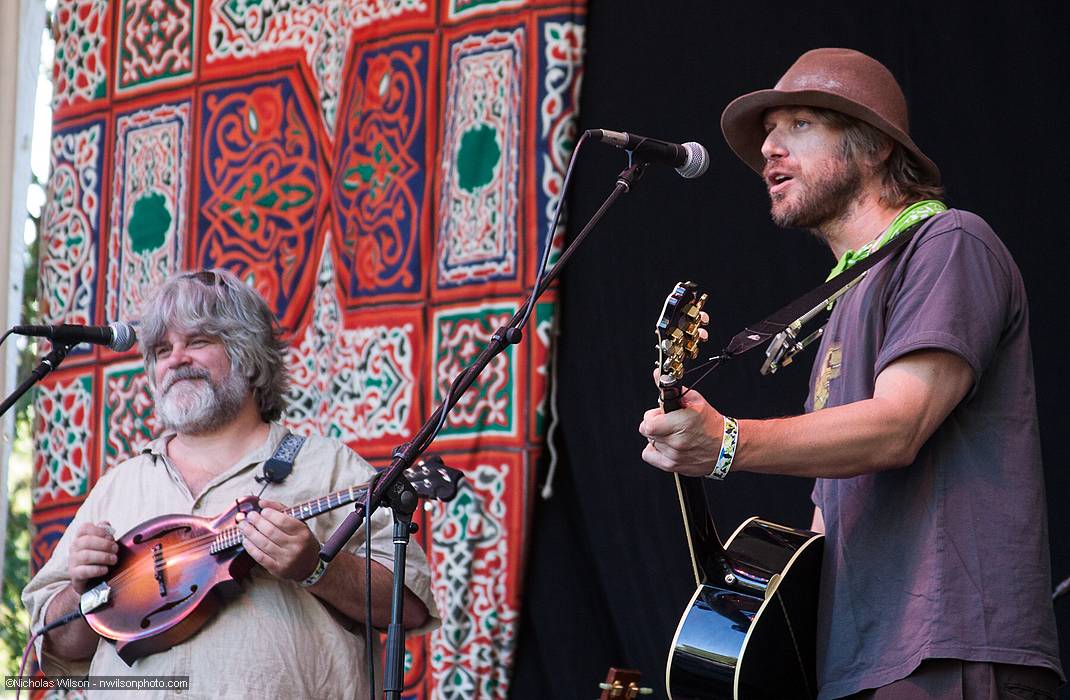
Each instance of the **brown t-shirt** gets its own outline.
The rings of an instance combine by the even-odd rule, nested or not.
[[[1061,674],[1050,590],[1051,581],[1046,512],[1025,291],[1017,265],[988,225],[974,214],[951,209],[929,220],[903,250],[875,266],[861,283],[838,302],[827,325],[812,374],[808,411],[870,399],[878,373],[896,359],[918,349],[940,349],[960,355],[974,371],[974,386],[907,467],[845,479],[818,479],[813,492],[813,502],[822,509],[827,530],[818,629],[818,671],[821,700],[841,697],[903,678],[929,657],[1047,667]]]

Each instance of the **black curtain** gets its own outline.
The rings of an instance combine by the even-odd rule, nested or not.
[[[536,499],[512,698],[593,698],[608,666],[634,666],[662,698],[665,656],[677,622],[694,589],[672,478],[643,464],[637,426],[645,410],[655,405],[653,327],[665,296],[675,281],[690,278],[710,293],[711,347],[820,282],[833,262],[827,249],[804,232],[778,230],[768,219],[768,201],[760,180],[728,150],[720,133],[719,117],[726,104],[739,94],[771,86],[800,53],[819,46],[855,47],[883,61],[900,80],[910,105],[913,139],[941,167],[950,205],[981,214],[1005,241],[1021,268],[1029,294],[1055,581],[1070,575],[1070,480],[1065,439],[1070,373],[1066,369],[1064,291],[1070,247],[1065,217],[1070,168],[1070,114],[1066,110],[1070,24],[1065,2],[754,3],[670,0],[590,0],[580,127],[625,130],[677,142],[696,140],[708,147],[713,163],[704,178],[685,182],[669,169],[650,169],[636,188],[616,205],[564,273],[558,381],[560,463],[550,500]],[[700,386],[704,394],[729,416],[760,417],[799,413],[805,396],[812,351],[775,377],[760,377],[761,351],[719,370]],[[723,537],[751,514],[802,527],[810,521],[809,480],[739,474],[707,489]],[[610,190],[626,156],[610,146],[585,146],[569,200],[572,236]],[[1064,660],[1070,657],[1070,598],[1057,602]]]

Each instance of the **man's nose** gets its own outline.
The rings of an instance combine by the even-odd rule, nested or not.
[[[176,345],[172,347],[168,360],[170,365],[175,366],[180,366],[187,365],[191,362],[191,358],[186,347],[183,345]]]
[[[787,155],[787,150],[784,146],[780,137],[775,129],[768,133],[762,145],[761,152],[764,157],[767,161],[778,158],[782,158]]]

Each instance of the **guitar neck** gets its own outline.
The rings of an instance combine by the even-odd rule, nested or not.
[[[659,387],[660,393],[660,397],[659,402],[665,414],[682,408],[682,390],[678,384],[664,384]]]
[[[727,566],[727,554],[717,532],[712,515],[709,511],[702,478],[686,477],[674,474],[685,532],[692,561],[693,571],[697,585],[720,577]],[[682,405],[680,385],[660,386],[660,402],[665,413],[680,409]]]

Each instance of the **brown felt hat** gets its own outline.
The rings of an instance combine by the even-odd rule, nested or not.
[[[732,101],[722,114],[721,127],[728,144],[737,155],[754,170],[761,174],[764,164],[761,148],[766,136],[762,119],[766,109],[783,106],[819,107],[834,110],[858,119],[876,128],[906,148],[933,185],[940,184],[940,170],[910,139],[906,101],[901,89],[891,72],[881,63],[859,51],[839,48],[822,48],[808,51],[793,64],[773,88],[749,93]]]

